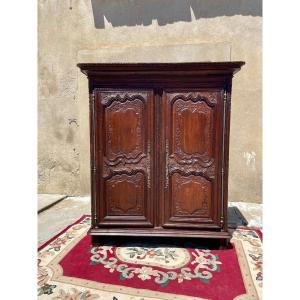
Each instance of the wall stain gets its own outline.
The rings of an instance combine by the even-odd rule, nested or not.
[[[63,136],[60,132],[56,130],[55,132],[54,130],[54,134],[57,139],[61,140],[63,137]]]
[[[68,143],[72,143],[74,139],[74,134],[72,129],[70,128],[69,127],[66,139],[67,144]]]
[[[246,165],[250,167],[252,170],[256,170],[256,165],[255,167],[256,161],[256,153],[253,151],[249,152],[245,152],[243,153],[243,157],[244,157],[246,161]]]
[[[58,90],[56,82],[56,77],[54,73],[49,71],[49,69],[45,66],[41,68],[41,69],[39,78],[41,86],[41,94],[45,96],[47,96],[55,94],[57,91]]]

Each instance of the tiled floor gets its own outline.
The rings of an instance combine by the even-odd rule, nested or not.
[[[38,214],[38,244],[40,245],[62,230],[68,225],[75,221],[79,218],[84,214],[90,214],[90,197],[68,197],[46,210]]]
[[[230,202],[228,207],[233,206],[237,207],[246,219],[248,222],[248,227],[262,227],[262,204],[251,203],[241,202]]]
[[[38,197],[38,211],[39,213],[47,209],[56,204],[67,197],[66,195],[56,194],[39,194]]]

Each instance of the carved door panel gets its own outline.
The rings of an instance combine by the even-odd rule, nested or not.
[[[163,227],[170,228],[220,228],[220,217],[221,204],[219,200],[221,196],[220,182],[222,177],[221,173],[222,153],[222,119],[223,103],[220,91],[199,91],[171,92],[164,91],[162,100],[163,106],[163,124],[164,138],[161,153],[165,153],[164,161],[164,184],[162,193],[163,197],[162,205],[163,215]]]
[[[133,90],[112,90],[114,91],[96,90],[97,133],[96,137],[97,163],[99,171],[97,189],[98,196],[96,210],[98,216],[97,225],[101,227],[106,226],[118,226],[149,227],[153,226],[153,163],[151,159],[153,152],[153,95],[152,91]]]

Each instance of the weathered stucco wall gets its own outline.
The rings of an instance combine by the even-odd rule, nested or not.
[[[230,157],[229,199],[233,201],[262,202],[262,175],[261,84],[261,35],[262,19],[260,15],[259,1],[233,1],[231,9],[230,3],[206,7],[204,2],[199,0],[181,1],[166,1],[165,6],[161,7],[162,1],[153,1],[153,6],[146,4],[152,1],[141,1],[71,0],[67,1],[51,0],[39,0],[39,145],[39,193],[58,193],[72,195],[82,195],[89,194],[89,153],[87,79],[81,74],[76,66],[78,62],[191,61],[243,60],[247,63],[235,77],[233,82]],[[250,2],[252,6],[246,6]]]

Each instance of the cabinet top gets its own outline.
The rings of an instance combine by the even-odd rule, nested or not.
[[[212,75],[217,74],[232,75],[236,73],[246,63],[241,61],[236,61],[234,62],[208,62],[186,63],[80,63],[76,65],[81,69],[81,71],[88,76],[92,76],[103,75],[108,73],[121,75],[122,74],[161,74],[159,75],[168,74],[182,74],[205,75]]]

